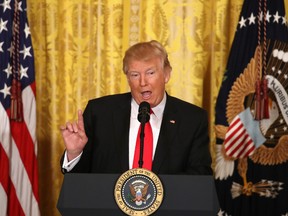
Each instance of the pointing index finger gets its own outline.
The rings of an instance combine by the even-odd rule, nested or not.
[[[78,110],[78,125],[81,130],[84,130],[84,121],[82,113],[82,110]]]

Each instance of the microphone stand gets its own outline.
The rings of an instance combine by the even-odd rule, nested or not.
[[[145,133],[144,133],[146,121],[146,117],[144,114],[141,119],[141,124],[140,139],[140,152],[138,164],[139,164],[139,168],[142,168],[143,164],[143,159],[144,145],[144,141]]]

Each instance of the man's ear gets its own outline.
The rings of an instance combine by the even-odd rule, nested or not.
[[[165,75],[164,73],[165,77],[165,84],[166,82],[167,84],[170,79],[171,73],[171,69],[167,69],[164,71]]]

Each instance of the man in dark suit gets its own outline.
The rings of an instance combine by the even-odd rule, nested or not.
[[[201,108],[171,96],[165,92],[165,85],[169,80],[172,69],[166,52],[162,45],[156,41],[150,41],[136,44],[128,49],[123,60],[123,70],[127,77],[131,92],[123,94],[112,95],[90,100],[83,114],[81,110],[78,111],[78,121],[73,123],[67,122],[65,126],[60,126],[66,149],[61,161],[62,172],[122,173],[134,167],[133,162],[138,129],[140,124],[137,119],[139,103],[145,101],[150,104],[152,111],[150,119],[153,134],[152,159],[152,171],[157,174],[187,174],[208,175],[212,174],[211,159],[209,148],[207,113]]]

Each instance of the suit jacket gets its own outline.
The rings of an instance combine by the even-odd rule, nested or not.
[[[167,95],[167,100],[163,115],[163,118],[152,167],[152,171],[157,174],[212,174],[211,163],[211,158],[209,150],[208,122],[206,112],[202,109],[196,106],[171,96]],[[89,101],[83,114],[84,118],[85,130],[88,137],[88,142],[85,147],[80,160],[71,172],[102,173],[123,173],[129,169],[129,130],[131,106],[131,93],[121,94],[106,96]]]

